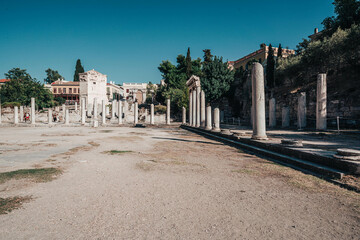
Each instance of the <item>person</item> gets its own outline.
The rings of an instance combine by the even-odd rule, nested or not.
[[[27,112],[25,116],[25,123],[28,119],[29,121],[30,116],[31,115]]]
[[[57,118],[56,113],[53,113],[53,122],[56,122]]]

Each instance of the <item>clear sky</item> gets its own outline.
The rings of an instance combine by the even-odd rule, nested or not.
[[[94,69],[108,76],[108,81],[122,82],[147,82],[160,83],[161,75],[157,68],[162,60],[169,60],[174,63],[178,54],[186,55],[187,48],[191,47],[191,58],[203,57],[203,49],[211,49],[213,55],[223,56],[224,60],[236,60],[259,48],[260,42],[277,46],[280,42],[283,47],[293,48],[304,38],[313,33],[315,27],[321,28],[321,22],[325,17],[334,15],[331,0],[237,0],[233,1],[189,0],[168,1],[164,0],[130,0],[126,1],[104,0],[49,0],[45,1],[35,0],[0,0],[0,12],[2,20],[0,22],[0,79],[9,70],[15,67],[26,69],[32,76],[42,81],[46,77],[45,70],[51,68],[58,71],[67,80],[73,81],[76,60],[80,58],[86,70]]]

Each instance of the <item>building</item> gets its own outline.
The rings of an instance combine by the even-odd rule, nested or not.
[[[116,100],[120,100],[123,96],[124,94],[124,90],[121,86],[117,85],[113,82],[110,81],[110,83],[107,83],[106,91],[107,93],[108,100],[111,101],[114,99]]]
[[[314,32],[313,34],[308,36],[309,37],[311,41],[315,41],[320,39],[322,37],[323,33],[323,31],[321,31],[319,32],[317,27],[316,29],[315,27]]]
[[[255,60],[259,62],[263,65],[266,65],[266,60],[268,56],[269,48],[270,47],[263,44],[262,45],[260,49],[245,56],[235,61],[229,61],[228,63],[230,68],[233,69],[237,69],[242,67],[244,70],[248,68],[249,62],[253,62]],[[282,57],[285,58],[291,55],[295,55],[295,51],[290,49],[282,49]],[[274,56],[277,57],[278,49],[279,48],[273,47],[274,52]]]
[[[5,84],[5,83],[10,81],[10,79],[0,79],[0,89],[1,87],[1,86]]]
[[[51,92],[53,93],[54,97],[61,97],[65,99],[65,104],[75,104],[75,102],[79,102],[80,89],[79,82],[71,82],[60,79],[50,84],[52,85],[51,86]]]
[[[106,86],[107,88],[107,75],[101,74],[93,69],[84,73],[79,73],[80,89],[80,98],[84,97],[86,100],[86,104],[93,104],[95,98],[97,99],[97,103],[101,103],[103,99],[107,104],[108,102],[107,91]]]
[[[124,92],[123,91],[124,97],[125,99],[133,101],[137,100],[137,102],[142,103],[143,103],[146,101],[147,83],[123,83],[122,87]]]

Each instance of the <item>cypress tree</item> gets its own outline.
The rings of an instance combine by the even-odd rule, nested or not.
[[[206,49],[202,51],[204,52],[204,63],[206,64],[211,62],[213,58],[213,55],[211,55],[211,51],[210,49]]]
[[[190,52],[190,48],[188,48],[186,59],[186,72],[187,78],[190,78],[192,73],[192,68],[191,59]]]
[[[282,58],[282,47],[280,43],[279,45],[277,54],[277,58],[279,59]]]
[[[82,65],[81,66],[81,62],[79,58],[76,63],[75,71],[74,76],[74,82],[75,82],[79,81],[79,73],[84,73],[84,69]]]
[[[274,55],[274,51],[271,44],[269,46],[269,50],[267,59],[266,74],[267,85],[269,88],[273,88],[274,86],[274,74],[275,64]]]

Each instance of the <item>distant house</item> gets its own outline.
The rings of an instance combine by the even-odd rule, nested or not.
[[[5,83],[10,81],[10,79],[0,79],[0,89],[1,87],[1,86],[5,84]]]
[[[109,101],[115,100],[119,100],[123,97],[124,93],[124,89],[120,86],[115,84],[115,83],[110,81],[110,83],[107,83],[106,89],[107,95]]]
[[[136,99],[138,103],[143,103],[146,101],[147,83],[123,83],[122,87],[124,91],[124,98],[128,100],[135,101]]]
[[[80,83],[78,82],[72,82],[59,79],[51,84],[51,92],[53,93],[54,97],[61,97],[65,99],[65,103],[68,104],[75,104],[75,102],[79,103],[80,89]]]

